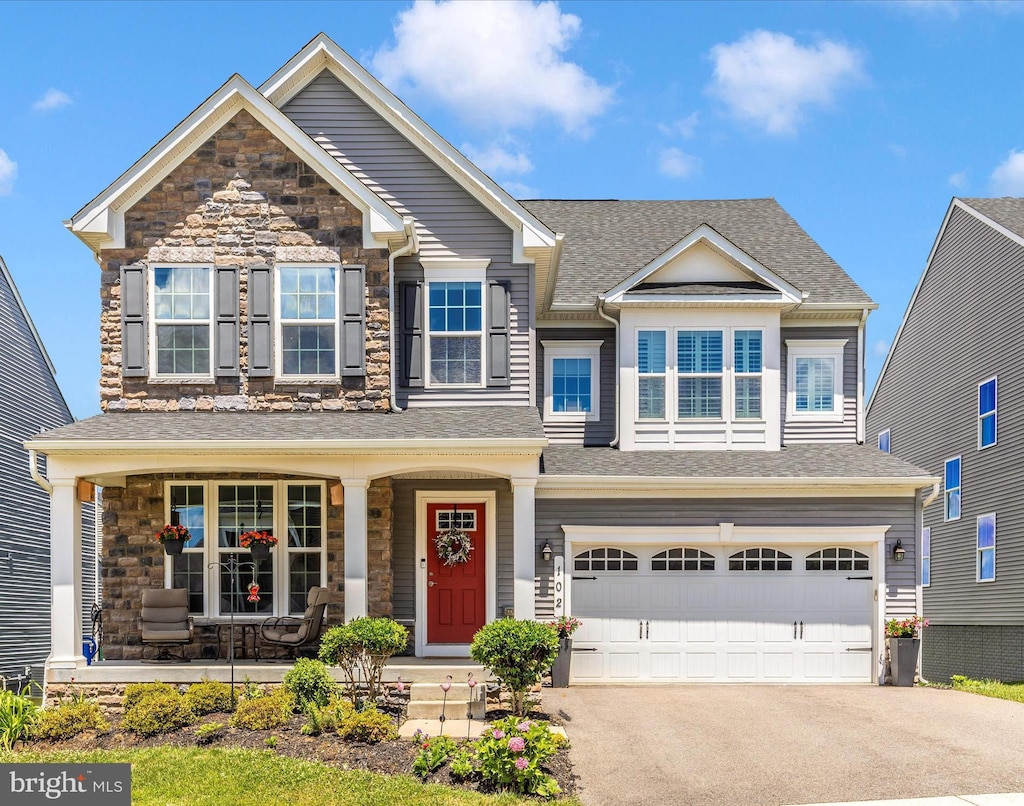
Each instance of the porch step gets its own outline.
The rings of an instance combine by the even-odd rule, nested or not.
[[[471,702],[465,699],[453,699],[449,697],[446,704],[441,700],[427,700],[409,701],[407,708],[407,719],[437,719],[444,709],[445,717],[453,720],[460,719],[466,719],[471,715],[474,720],[482,720],[486,714],[486,702],[478,699]]]
[[[468,674],[472,673],[475,680],[482,684],[490,679],[491,675],[485,668],[468,660],[437,659],[392,658],[383,671],[382,681],[386,683],[396,683],[400,675],[402,681],[407,684],[421,683],[438,685],[451,676],[453,684],[458,683],[465,685]]]
[[[444,699],[444,693],[439,683],[431,683],[417,682],[409,688],[410,701],[440,701]],[[481,684],[476,686],[472,691],[466,683],[453,682],[447,696],[449,702],[456,700],[468,701],[471,697],[479,699],[484,696],[485,685]]]

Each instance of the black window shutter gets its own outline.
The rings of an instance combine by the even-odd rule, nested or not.
[[[122,371],[124,377],[148,377],[147,325],[146,266],[138,264],[121,267]]]
[[[511,382],[510,361],[510,283],[506,281],[488,281],[487,377],[487,387],[509,387]]]
[[[250,377],[274,377],[273,332],[273,286],[272,267],[267,265],[259,265],[249,267],[248,290],[249,328],[249,339],[248,352]]]
[[[342,265],[341,270],[341,290],[339,332],[340,367],[342,376],[361,376],[365,374],[366,339],[365,332],[365,267]]]
[[[418,281],[400,282],[401,360],[401,367],[399,385],[405,387],[424,387],[424,377],[423,302],[423,281]]]
[[[235,266],[216,266],[215,271],[215,327],[214,352],[215,358],[214,375],[219,376],[237,376],[239,371],[239,268]]]

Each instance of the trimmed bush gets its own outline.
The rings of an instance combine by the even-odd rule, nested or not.
[[[297,708],[304,709],[308,703],[320,708],[326,707],[337,687],[326,666],[322,661],[308,658],[300,658],[290,670],[284,675],[283,684],[286,689],[294,694]]]
[[[175,730],[195,722],[196,718],[183,697],[175,691],[169,692],[152,692],[135,701],[132,706],[125,711],[122,721],[122,728],[146,737]]]
[[[338,734],[344,739],[372,744],[397,739],[397,731],[389,715],[372,707],[361,711],[353,711],[342,720],[338,728]]]
[[[192,712],[197,716],[213,713],[230,712],[232,708],[232,693],[229,685],[219,681],[204,680],[189,686],[183,696],[184,700]]]
[[[530,688],[541,681],[543,675],[551,666],[558,652],[558,632],[551,626],[530,620],[517,620],[505,618],[488,623],[475,634],[469,653],[474,660],[490,669],[511,692],[513,711],[516,715],[526,715],[526,695]]]
[[[102,732],[109,730],[109,724],[104,717],[98,704],[84,700],[75,700],[42,710],[40,721],[32,734],[36,738],[53,741],[61,741],[69,739],[87,730]]]
[[[123,710],[127,712],[143,699],[156,694],[177,694],[178,692],[175,687],[169,684],[157,681],[157,682],[131,684],[127,686],[122,701]]]
[[[231,726],[252,730],[266,730],[278,728],[286,724],[292,712],[294,700],[291,694],[284,689],[280,689],[272,694],[251,699],[240,700],[231,719]]]
[[[307,704],[305,711],[308,719],[300,731],[305,735],[319,735],[325,732],[335,731],[342,722],[356,710],[348,700],[335,697],[322,709],[313,704]]]
[[[357,618],[347,624],[330,628],[322,637],[319,653],[320,660],[327,664],[341,667],[346,679],[346,694],[355,703],[358,696],[359,683],[365,683],[370,701],[375,701],[382,693],[381,678],[385,664],[390,657],[406,647],[408,640],[408,630],[390,618]]]

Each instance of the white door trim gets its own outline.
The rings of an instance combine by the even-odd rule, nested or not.
[[[485,504],[485,583],[486,587],[485,608],[485,621],[489,622],[496,618],[496,571],[497,567],[496,546],[496,491],[436,491],[416,491],[416,594],[415,651],[417,657],[469,657],[469,644],[427,644],[427,531],[426,526],[427,504],[432,503]]]

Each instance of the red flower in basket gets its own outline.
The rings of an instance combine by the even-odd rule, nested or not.
[[[189,530],[183,525],[176,525],[166,524],[156,535],[157,539],[161,544],[169,540],[178,540],[187,541],[192,538]]]
[[[239,537],[239,543],[241,547],[248,548],[255,543],[263,544],[269,547],[276,545],[279,539],[265,531],[248,531],[242,533]]]

